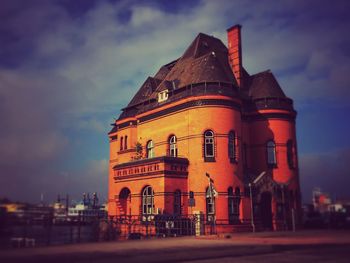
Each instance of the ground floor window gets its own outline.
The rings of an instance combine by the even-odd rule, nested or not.
[[[142,211],[143,215],[150,215],[154,213],[154,192],[151,186],[146,186],[148,187],[145,187],[142,193]]]
[[[235,193],[233,193],[233,189],[231,186],[228,190],[228,211],[229,223],[232,224],[237,223],[239,220],[240,200],[240,190],[238,187],[235,189]]]
[[[210,221],[214,221],[215,217],[215,197],[214,197],[212,192],[210,188],[208,186],[206,193],[206,208],[207,220]]]

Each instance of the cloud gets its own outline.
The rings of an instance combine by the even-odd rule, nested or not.
[[[89,118],[91,119],[85,120],[83,119],[78,122],[77,127],[81,128],[81,129],[94,131],[100,133],[104,133],[104,134],[108,132],[108,127],[106,124],[106,123],[100,121],[94,118]]]
[[[346,148],[331,152],[321,153],[313,153],[300,155],[300,173],[301,185],[303,192],[304,202],[311,202],[311,195],[313,188],[317,186],[321,188],[324,192],[328,192],[332,198],[339,197],[349,197],[349,192],[348,187],[350,184],[350,176],[348,165],[350,162],[350,148]]]

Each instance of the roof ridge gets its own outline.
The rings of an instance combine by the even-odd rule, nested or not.
[[[200,34],[201,36],[200,32],[196,38],[196,41],[195,48],[193,56],[194,58],[198,57],[196,56],[197,54],[198,48],[200,41],[199,42],[200,38]]]

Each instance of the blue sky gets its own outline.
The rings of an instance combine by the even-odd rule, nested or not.
[[[14,200],[39,201],[41,192],[50,201],[58,194],[68,193],[77,200],[83,192],[98,192],[104,198],[107,192],[108,141],[107,134],[113,121],[149,75],[153,75],[160,66],[179,57],[199,32],[216,36],[226,43],[226,28],[238,23],[242,24],[243,50],[243,65],[252,74],[268,69],[273,71],[286,94],[293,99],[298,113],[297,122],[300,174],[304,200],[309,201],[312,187],[319,186],[333,196],[349,197],[350,173],[347,165],[350,161],[350,124],[348,115],[350,111],[350,33],[349,2],[340,0],[327,3],[315,0],[305,1],[232,1],[228,0],[164,1],[51,0],[2,0],[0,11],[0,115],[1,119],[0,140],[0,196],[6,196]]]

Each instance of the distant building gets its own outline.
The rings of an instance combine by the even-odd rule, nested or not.
[[[321,213],[328,212],[330,211],[330,206],[332,203],[332,201],[328,193],[322,192],[320,188],[314,188],[313,193],[313,205],[315,210]]]
[[[3,203],[5,204],[0,204],[0,208],[1,207],[5,208],[7,213],[15,213],[22,210],[26,207],[26,205],[21,203]]]
[[[68,208],[68,221],[72,221],[75,222],[79,221],[86,222],[90,222],[96,220],[96,219],[105,218],[107,215],[104,205],[99,205],[98,200],[96,193],[94,193],[92,199],[90,199],[89,194],[87,195],[83,194],[83,201],[80,202]]]
[[[299,176],[295,123],[296,113],[293,106],[293,101],[285,95],[273,74],[269,70],[250,75],[242,65],[241,26],[237,25],[228,29],[228,47],[215,37],[200,33],[193,41],[181,57],[161,67],[155,76],[147,78],[142,86],[122,112],[109,134],[110,146],[109,189],[108,212],[109,216],[138,216],[141,220],[152,220],[154,214],[163,214],[185,217],[193,213],[204,215],[204,221],[209,224],[215,223],[218,231],[233,231],[242,224],[255,224],[267,229],[281,229],[291,224],[293,213],[297,220],[301,214]],[[252,205],[254,209],[254,218],[252,219]]]

